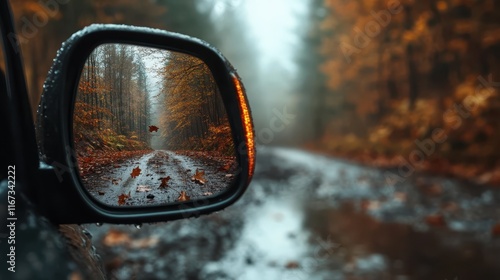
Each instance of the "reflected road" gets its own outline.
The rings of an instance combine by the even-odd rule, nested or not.
[[[214,195],[222,191],[230,185],[234,177],[235,164],[230,168],[225,169],[221,167],[230,166],[233,161],[220,157],[198,156],[192,152],[177,152],[162,150],[158,150],[118,162],[97,166],[94,172],[84,175],[82,180],[90,193],[100,201],[108,205],[117,206],[135,206],[170,203],[176,202],[181,192],[185,192],[191,199],[200,198]],[[203,183],[192,179],[197,172],[203,172]],[[120,202],[119,197],[124,194],[128,197]],[[137,169],[137,176],[130,176]]]

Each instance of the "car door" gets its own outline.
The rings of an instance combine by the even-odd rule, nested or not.
[[[13,43],[14,33],[11,15],[7,1],[1,1],[0,6],[0,115],[0,161],[1,165],[0,178],[0,216],[2,225],[0,229],[0,254],[1,258],[0,279],[104,279],[104,275],[98,264],[98,257],[94,254],[89,235],[78,226],[74,225],[67,225],[59,227],[54,226],[37,211],[30,200],[29,190],[35,187],[38,162],[38,156],[35,142],[34,126],[28,104],[20,54],[18,46]]]

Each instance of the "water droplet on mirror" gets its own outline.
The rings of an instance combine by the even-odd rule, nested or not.
[[[103,224],[104,223],[96,223],[96,226],[101,227]]]
[[[135,224],[134,226],[136,227],[134,228],[141,229],[142,225],[143,224]]]

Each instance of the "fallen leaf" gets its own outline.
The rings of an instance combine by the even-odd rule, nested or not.
[[[159,128],[153,125],[151,126],[149,126],[149,132],[157,132]]]
[[[441,206],[444,211],[451,212],[457,212],[460,208],[458,204],[454,202],[446,202],[448,203],[443,203]]]
[[[434,226],[438,226],[443,227],[441,226],[446,226],[446,222],[443,216],[439,214],[433,214],[435,215],[430,215],[425,218],[426,223],[429,225]]]
[[[168,177],[162,178],[160,178],[161,181],[160,188],[164,188],[168,187],[168,182],[171,178],[169,175]]]
[[[151,236],[151,237],[134,240],[131,242],[129,247],[135,249],[139,249],[150,248],[156,246],[159,242],[160,241],[158,236]]]
[[[135,167],[131,173],[131,177],[134,178],[135,178],[140,175],[141,171],[142,170],[138,167],[136,167],[136,169]]]
[[[147,186],[143,185],[139,185],[136,190],[136,192],[147,192],[151,191],[151,188]]]
[[[119,196],[118,197],[118,204],[121,205],[125,204],[125,202],[129,197],[130,199],[130,192],[127,194],[122,194]]]
[[[492,236],[496,237],[500,237],[500,224],[495,224],[497,225],[494,225],[491,232],[492,234]]]
[[[128,244],[131,240],[130,236],[127,233],[111,228],[106,235],[103,240],[104,245],[109,247],[111,246],[115,246],[124,244]]]
[[[227,164],[218,168],[218,171],[225,172],[229,171],[230,167],[231,169],[231,164]]]
[[[295,269],[299,268],[299,263],[295,261],[291,261],[287,263],[285,267],[288,269]]]
[[[400,202],[404,202],[407,201],[407,194],[403,192],[396,192],[394,193],[394,197],[393,199]]]
[[[205,171],[203,170],[199,171],[197,168],[195,174],[191,179],[191,180],[198,184],[203,185],[207,182],[206,181],[204,177],[205,173]]]
[[[190,195],[189,197],[185,191],[181,191],[180,194],[180,195],[177,199],[177,201],[183,202],[184,201],[189,201],[190,199]]]
[[[113,270],[120,268],[118,267],[122,267],[124,260],[120,257],[119,256],[105,262],[105,268],[109,271],[115,271]]]
[[[366,211],[375,211],[379,209],[382,205],[382,204],[380,201],[376,200],[363,200],[361,203],[361,208]]]

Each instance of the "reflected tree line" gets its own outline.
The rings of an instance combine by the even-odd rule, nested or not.
[[[81,141],[91,149],[101,149],[106,148],[122,150],[127,149],[142,149],[148,146],[149,140],[148,127],[150,123],[150,99],[145,66],[141,56],[142,48],[119,44],[109,44],[99,46],[89,56],[81,74],[74,111],[74,135],[78,146]]]
[[[162,90],[158,98],[161,104],[159,121],[164,149],[175,150],[217,151],[223,154],[230,155],[234,152],[231,131],[225,109],[218,87],[210,70],[206,64],[198,58],[185,54],[173,52],[168,52],[164,60],[164,66],[158,70],[162,83]]]

